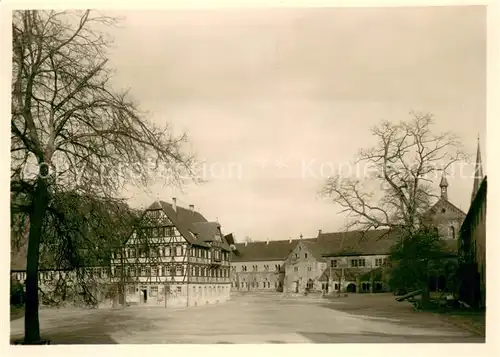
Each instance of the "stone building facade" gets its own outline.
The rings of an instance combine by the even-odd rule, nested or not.
[[[486,307],[486,239],[487,193],[487,178],[483,175],[481,155],[478,142],[474,182],[471,197],[471,205],[460,230],[459,252],[460,272],[460,296],[462,300],[475,307],[483,308]]]
[[[232,258],[232,266],[231,283],[233,291],[283,291],[283,287],[285,276],[285,269],[284,265],[287,258],[296,245],[298,241],[297,239],[289,239],[289,240],[245,242],[246,243],[235,243]]]
[[[317,244],[315,244],[315,239],[302,239],[297,242],[295,247],[284,262],[285,271],[284,282],[284,292],[291,293],[299,293],[321,291],[322,287],[319,279],[326,267],[326,261],[317,250]]]

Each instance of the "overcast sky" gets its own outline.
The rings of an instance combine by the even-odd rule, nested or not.
[[[168,202],[174,195],[183,207],[192,204],[209,220],[218,219],[226,233],[233,232],[241,241],[246,235],[258,240],[316,236],[318,229],[335,232],[344,228],[344,216],[337,214],[340,208],[317,199],[316,194],[324,180],[320,168],[350,162],[359,148],[368,147],[373,143],[369,128],[383,119],[396,121],[409,119],[410,110],[433,113],[436,121],[436,131],[453,130],[461,139],[467,152],[474,156],[478,133],[482,141],[483,161],[486,161],[486,19],[483,7],[427,7],[421,8],[255,10],[149,11],[119,13],[125,18],[119,29],[113,30],[115,44],[110,63],[116,70],[116,85],[131,88],[131,94],[158,124],[171,123],[176,131],[186,131],[199,160],[207,162],[207,183],[200,186],[187,185],[183,193],[157,183],[148,194],[136,189],[128,193],[132,206],[149,205],[158,196]],[[470,201],[472,178],[449,177],[449,200],[467,212]]]

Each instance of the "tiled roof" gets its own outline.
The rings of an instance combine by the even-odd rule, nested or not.
[[[177,205],[175,211],[172,204],[162,201],[156,201],[146,210],[153,210],[162,209],[186,240],[191,244],[204,247],[209,247],[206,241],[212,241],[214,235],[220,227],[220,224],[216,222],[208,222],[205,217],[198,212],[193,210],[187,209]],[[222,248],[229,251],[229,246],[221,234],[222,242]]]
[[[260,241],[244,243],[235,243],[237,254],[233,254],[232,261],[236,262],[257,261],[285,260],[295,247],[300,240],[299,239],[290,240]],[[302,239],[302,241],[314,240],[316,239]]]
[[[382,230],[370,230],[368,231],[355,231],[326,233],[322,233],[318,236],[317,243],[321,251],[323,256],[338,256],[361,255],[389,254],[391,248],[398,238],[396,231]]]
[[[384,230],[371,230],[366,232],[358,231],[327,233],[320,233],[317,238],[287,240],[271,241],[268,242],[262,241],[235,244],[237,251],[233,256],[232,261],[238,262],[253,261],[280,260],[286,259],[296,246],[298,242],[302,242],[311,252],[312,255],[319,261],[323,261],[325,257],[331,256],[354,255],[387,254],[397,238],[397,234]]]

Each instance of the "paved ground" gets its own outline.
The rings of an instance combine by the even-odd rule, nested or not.
[[[200,343],[357,343],[422,342],[426,343],[461,342],[484,342],[484,338],[445,322],[438,316],[429,313],[413,312],[409,304],[394,302],[394,297],[387,295],[351,295],[345,298],[323,299],[316,297],[284,297],[277,294],[236,295],[228,303],[175,310],[170,310],[159,307],[131,307],[123,309],[101,309],[89,310],[67,309],[42,309],[40,313],[42,338],[51,339],[53,344],[100,344],[119,343],[123,344]],[[11,339],[21,338],[23,331],[23,319],[11,320]]]

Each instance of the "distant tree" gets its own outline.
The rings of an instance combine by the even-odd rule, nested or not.
[[[147,121],[126,92],[116,91],[110,84],[112,72],[107,66],[107,50],[111,42],[103,29],[116,23],[116,19],[85,11],[13,11],[12,30],[11,168],[11,210],[15,217],[11,222],[14,231],[27,231],[28,239],[25,320],[25,343],[31,343],[40,340],[38,309],[38,272],[41,247],[72,245],[62,247],[68,256],[56,256],[56,261],[70,265],[80,260],[70,252],[76,253],[88,235],[82,234],[73,222],[80,220],[66,208],[72,203],[64,198],[64,192],[70,192],[97,200],[114,200],[119,194],[124,182],[131,184],[147,184],[154,174],[162,174],[167,183],[178,184],[186,176],[192,176],[192,157],[184,152],[185,135],[175,136],[169,128],[160,128]],[[58,241],[68,229],[75,233],[74,239]],[[25,168],[34,166],[33,174],[29,174]],[[93,212],[87,212],[88,218]]]
[[[339,174],[327,179],[321,191],[322,195],[342,208],[341,212],[348,215],[347,229],[354,227],[367,230],[375,228],[403,229],[408,231],[408,238],[423,222],[423,218],[435,197],[433,183],[450,165],[465,158],[458,138],[450,132],[432,134],[432,115],[411,112],[412,120],[395,123],[384,121],[372,129],[372,133],[377,140],[376,146],[368,149],[361,149],[354,164],[360,166],[365,172],[359,177],[343,177]]]
[[[449,132],[438,134],[432,134],[433,119],[430,114],[412,113],[412,120],[397,123],[383,122],[371,130],[377,141],[376,147],[366,149],[361,149],[355,162],[366,173],[360,177],[342,177],[340,174],[327,179],[321,191],[322,195],[342,208],[341,212],[347,214],[347,229],[354,228],[365,230],[380,228],[386,228],[385,232],[398,231],[400,240],[392,255],[392,261],[398,261],[398,266],[394,271],[393,284],[404,284],[417,285],[424,288],[423,281],[428,282],[429,267],[428,263],[440,249],[438,238],[426,217],[432,203],[438,196],[434,194],[433,184],[450,165],[465,158],[459,141],[456,136]],[[428,298],[428,291],[424,290],[424,300]]]

